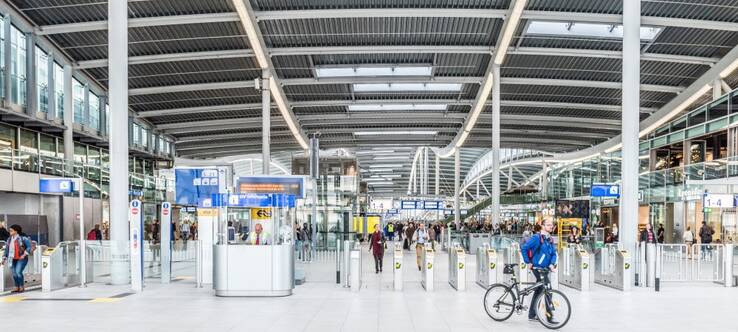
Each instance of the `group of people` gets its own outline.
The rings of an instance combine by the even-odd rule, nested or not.
[[[374,229],[367,239],[369,242],[369,250],[373,255],[375,263],[375,271],[377,274],[382,272],[384,250],[387,248],[386,241],[402,241],[404,250],[410,250],[414,248],[416,255],[416,263],[419,271],[422,270],[422,253],[426,245],[434,246],[435,243],[440,241],[440,237],[443,230],[444,226],[439,223],[431,223],[427,225],[422,222],[409,221],[405,222],[388,222],[382,230],[379,224],[374,225]]]

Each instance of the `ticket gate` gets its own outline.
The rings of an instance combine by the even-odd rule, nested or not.
[[[582,291],[590,291],[591,276],[594,269],[591,268],[590,255],[581,245],[575,244],[569,244],[563,247],[559,254],[559,271],[558,269],[559,282],[564,285]]]
[[[359,247],[353,248],[350,252],[350,260],[349,281],[351,290],[355,292],[359,291],[361,287],[362,265],[361,252]]]
[[[462,291],[466,290],[466,281],[465,252],[464,248],[460,244],[455,244],[453,248],[449,251],[448,260],[449,258],[449,274],[448,278],[450,286],[458,291]]]
[[[47,246],[38,246],[32,255],[31,255],[24,271],[24,287],[27,289],[38,287],[41,283],[42,279],[41,266],[41,253]],[[0,279],[0,293],[8,292],[15,288],[10,265],[7,261],[0,269],[2,276]],[[4,254],[3,249],[0,249],[0,258]]]
[[[42,280],[41,284],[43,292],[49,292],[55,290],[73,286],[80,285],[81,266],[80,261],[80,243],[76,241],[60,242],[55,248],[46,248],[41,255],[42,265]],[[86,264],[87,272],[87,276],[93,276],[93,264]]]
[[[598,250],[595,255],[595,283],[608,287],[624,291],[630,291],[632,284],[632,270],[631,272],[632,261],[630,253],[625,250],[620,250],[616,244],[607,244],[606,246]]]
[[[484,244],[483,246],[478,248],[476,257],[477,269],[477,284],[486,290],[491,285],[503,281],[503,272],[504,262],[502,253],[498,254],[497,250],[490,248],[488,244]]]
[[[403,252],[402,243],[395,243],[393,250],[393,277],[394,281],[393,283],[395,291],[402,291],[403,287]]]
[[[421,261],[422,264],[421,269],[421,284],[426,291],[434,291],[434,260],[435,252],[429,244],[426,244],[422,250]]]

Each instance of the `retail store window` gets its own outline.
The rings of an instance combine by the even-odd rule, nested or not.
[[[35,61],[36,67],[36,74],[37,90],[36,94],[37,106],[39,112],[47,113],[48,111],[49,84],[48,61],[48,55],[40,48],[36,46],[35,51],[36,57]]]

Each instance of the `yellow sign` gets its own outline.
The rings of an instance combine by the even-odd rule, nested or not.
[[[272,211],[271,208],[253,208],[249,211],[251,211],[251,220],[270,220],[272,215]]]
[[[206,209],[198,208],[197,211],[197,216],[200,217],[217,217],[218,215],[218,210],[216,209]]]

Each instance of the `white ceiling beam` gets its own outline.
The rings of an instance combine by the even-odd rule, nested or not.
[[[252,51],[247,49],[236,49],[234,50],[204,51],[200,52],[169,53],[152,55],[134,56],[129,56],[129,65],[135,65],[155,63],[182,61],[190,61],[235,58],[245,58],[254,56]],[[95,59],[97,60],[79,61],[75,66],[76,69],[86,69],[107,67],[108,63],[107,59]]]
[[[330,9],[308,10],[289,10],[267,11],[256,11],[255,16],[258,21],[267,20],[313,19],[334,18],[380,17],[444,17],[467,18],[503,18],[507,10],[489,9],[444,8],[443,9],[433,8],[376,8],[356,9],[352,8],[350,9]]]
[[[257,117],[250,117],[231,119],[203,120],[182,122],[163,124],[157,125],[157,129],[165,130],[182,128],[195,127],[217,126],[221,125],[242,124],[252,124],[261,123],[261,117],[259,116]],[[283,121],[278,117],[272,117],[272,121],[276,123],[280,123]]]
[[[137,18],[129,18],[128,23],[128,28],[134,28],[160,26],[196,24],[230,22],[236,22],[240,19],[235,12],[228,12],[224,13],[217,13],[201,14],[183,15],[161,16]],[[108,21],[104,20],[102,21],[95,21],[75,23],[50,25],[41,26],[35,29],[35,35],[47,35],[71,33],[91,31],[102,31],[107,30]]]
[[[283,85],[306,85],[329,84],[351,84],[374,83],[450,83],[481,84],[484,78],[480,77],[459,76],[437,77],[426,77],[395,76],[391,77],[350,77],[328,78],[312,78],[282,79]],[[531,78],[519,78],[503,77],[500,84],[517,85],[562,86],[573,87],[616,89],[618,90],[622,88],[622,82],[578,80],[553,79]],[[683,87],[647,84],[641,84],[641,90],[674,93],[678,93],[682,91]]]
[[[160,86],[141,88],[129,89],[129,96],[171,93],[182,92],[186,92],[208,90],[228,89],[247,88],[254,88],[254,81],[235,81],[233,82],[219,82],[209,83],[189,84],[165,86]]]
[[[237,111],[251,109],[261,109],[262,105],[261,103],[252,103],[248,104],[230,104],[222,105],[204,106],[181,108],[164,109],[147,111],[139,111],[137,115],[138,118],[142,118],[167,115],[169,115],[199,113],[211,113]]]
[[[445,45],[433,46],[411,45],[400,45],[396,46],[344,46],[271,48],[268,53],[272,56],[342,54],[400,54],[421,53],[468,54],[490,54],[494,49],[486,46],[467,46]],[[129,65],[180,61],[189,61],[225,58],[254,57],[253,51],[249,49],[175,53],[170,53],[129,57]],[[576,57],[622,59],[622,52],[617,51],[534,47],[521,47],[508,50],[508,54],[523,55]],[[717,62],[720,58],[650,53],[646,53],[641,56],[643,61],[684,63],[710,66]],[[107,59],[96,59],[94,60],[81,61],[76,64],[77,69],[101,68],[107,66]]]

